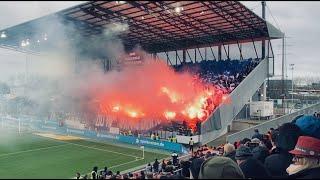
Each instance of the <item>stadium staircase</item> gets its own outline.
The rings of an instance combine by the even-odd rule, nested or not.
[[[208,119],[201,124],[201,135],[200,140],[201,144],[206,144],[224,135],[228,132],[228,126],[231,126],[232,121],[245,105],[263,83],[268,76],[268,59],[263,59],[257,66],[256,68],[252,70],[244,80],[234,89],[230,95],[231,102],[228,104],[221,104],[211,115]]]

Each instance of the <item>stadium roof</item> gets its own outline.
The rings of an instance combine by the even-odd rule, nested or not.
[[[7,37],[0,39],[0,45],[8,47],[20,48],[22,41],[28,38],[32,41],[37,41],[35,37],[39,37],[41,32],[35,30],[49,22],[54,18],[58,17],[62,19],[65,24],[72,23],[76,26],[77,32],[69,32],[68,37],[71,39],[76,36],[85,39],[96,38],[105,40],[109,39],[104,36],[106,28],[110,27],[110,24],[118,25],[119,32],[116,36],[122,40],[126,48],[130,49],[139,44],[141,47],[149,52],[160,52],[192,48],[198,47],[213,46],[220,44],[231,44],[247,42],[265,39],[273,39],[282,37],[283,33],[258,16],[238,1],[97,1],[93,2],[87,2],[58,12],[53,14],[20,24],[0,31],[5,32]]]

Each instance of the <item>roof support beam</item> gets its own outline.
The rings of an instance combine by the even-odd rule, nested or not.
[[[210,46],[209,45],[212,55],[213,53],[214,60],[217,60],[214,52],[213,51],[212,47]]]
[[[201,53],[199,48],[197,48],[202,61],[204,60],[204,59]]]

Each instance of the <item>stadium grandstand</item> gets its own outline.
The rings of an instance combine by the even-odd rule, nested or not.
[[[316,104],[275,118],[273,111],[273,102],[267,99],[267,85],[274,72],[274,55],[271,41],[284,38],[284,33],[265,20],[265,1],[262,1],[262,18],[237,1],[90,1],[0,31],[6,34],[0,40],[0,47],[24,53],[33,56],[45,57],[52,53],[62,54],[67,51],[72,58],[74,74],[80,77],[81,89],[71,88],[65,92],[75,91],[68,95],[57,91],[49,99],[53,106],[47,106],[44,114],[33,111],[37,105],[31,106],[32,102],[21,99],[16,100],[15,104],[24,104],[30,109],[22,108],[13,111],[1,112],[1,128],[6,135],[0,138],[0,174],[6,178],[66,178],[89,179],[139,179],[184,178],[188,179],[227,178],[265,178],[304,177],[319,178],[319,159],[320,149],[318,114],[320,105]],[[249,104],[252,117],[267,117],[264,122],[237,132],[230,131],[235,125],[235,119],[245,118]],[[303,159],[311,166],[303,167],[309,174],[298,174],[291,161],[293,157]],[[81,74],[90,68],[84,64],[97,63],[104,76],[90,76]],[[31,86],[41,89],[40,82],[50,83],[45,79],[37,79]],[[6,140],[13,137],[16,148],[11,148]],[[303,153],[305,147],[310,154]]]

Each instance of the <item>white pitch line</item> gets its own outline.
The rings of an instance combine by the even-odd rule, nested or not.
[[[91,149],[93,149],[103,151],[112,153],[126,156],[130,157],[139,158],[140,158],[140,157],[127,154],[117,152],[104,149],[97,148],[88,146],[75,143],[68,142],[64,142],[66,143],[78,146],[85,147]]]
[[[113,168],[124,165],[132,163],[137,161],[144,160],[142,158],[140,159],[135,159],[135,160],[124,163],[113,166],[109,167],[110,169]],[[100,169],[103,170],[105,169]]]
[[[42,138],[49,139],[56,142],[60,142],[60,143],[62,142],[68,144],[70,144],[82,147],[86,147],[86,148],[98,150],[112,153],[126,156],[131,157],[138,158],[142,158],[140,157],[131,155],[117,152],[109,150],[97,148],[84,145],[79,144],[66,141],[58,140],[47,137],[36,135]]]
[[[15,152],[3,154],[0,154],[0,157],[8,156],[18,154],[30,152],[42,150],[54,148],[69,145],[67,144],[59,144],[61,145],[57,145],[48,147],[33,149],[22,151]]]

